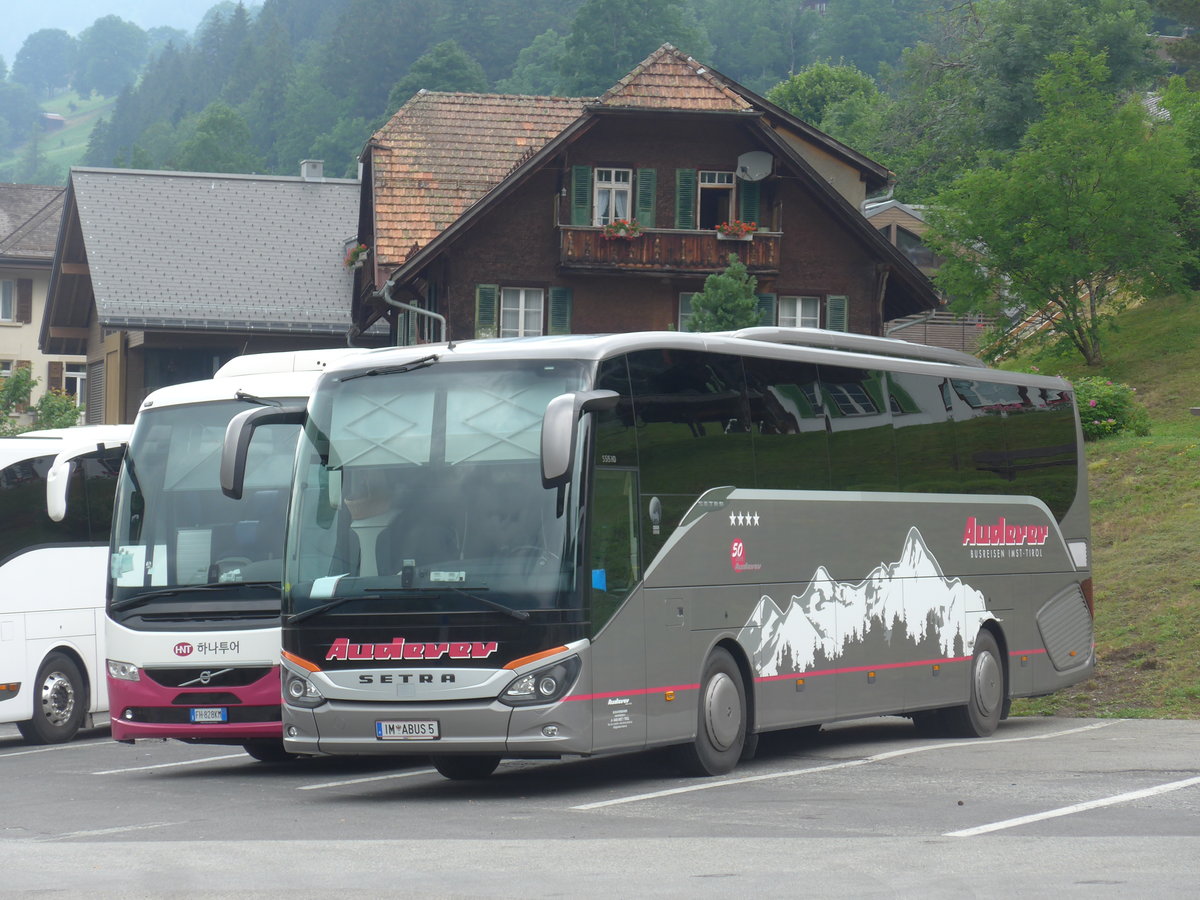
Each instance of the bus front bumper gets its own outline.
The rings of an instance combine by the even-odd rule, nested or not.
[[[107,676],[112,739],[119,741],[142,739],[180,739],[202,743],[208,740],[224,743],[240,739],[279,738],[281,734],[279,668],[275,665],[268,674],[249,684],[225,688],[189,687],[185,689],[160,685],[147,678],[130,681]]]
[[[591,703],[572,702],[566,700],[541,706],[511,707],[491,699],[448,704],[426,703],[374,703],[331,700],[312,710],[284,704],[284,746],[291,753],[314,755],[417,755],[488,754],[520,758],[553,758],[565,755],[587,755],[591,750]],[[432,729],[436,729],[436,738],[426,737]]]

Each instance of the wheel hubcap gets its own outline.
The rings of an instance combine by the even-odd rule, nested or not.
[[[75,692],[69,680],[62,673],[54,672],[48,674],[42,686],[41,695],[41,706],[44,717],[53,726],[62,726],[68,722],[75,707]]]
[[[1003,689],[1003,677],[1000,665],[995,656],[989,652],[985,652],[978,657],[975,669],[974,686],[974,691],[977,704],[983,714],[990,717],[999,707],[1002,701]]]
[[[725,672],[719,672],[709,682],[705,697],[705,718],[709,740],[719,750],[726,750],[734,744],[740,728],[741,718],[741,700],[735,683]]]

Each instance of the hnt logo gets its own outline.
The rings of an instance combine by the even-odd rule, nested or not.
[[[187,642],[180,642],[173,646],[174,653],[178,656],[183,657],[189,656],[193,651],[193,645]]]
[[[369,644],[352,644],[347,637],[333,640],[325,660],[434,660],[444,657],[451,659],[483,659],[496,652],[498,645],[496,641],[480,642],[466,642],[408,643],[402,638],[395,638],[389,643]]]
[[[1000,517],[996,524],[980,524],[975,517],[969,517],[966,522],[962,545],[999,546],[1044,545],[1048,536],[1049,526],[1023,525],[1013,525],[1008,523],[1004,517]]]

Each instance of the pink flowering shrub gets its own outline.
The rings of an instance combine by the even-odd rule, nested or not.
[[[1135,388],[1097,376],[1082,376],[1073,381],[1084,437],[1088,440],[1093,440],[1130,431],[1141,437],[1150,433],[1150,421],[1147,411],[1135,397]]]

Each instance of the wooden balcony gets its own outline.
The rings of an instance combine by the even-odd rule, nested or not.
[[[663,229],[648,229],[633,239],[605,239],[599,227],[560,226],[560,266],[565,269],[600,272],[709,273],[722,271],[727,267],[729,254],[735,252],[753,275],[778,274],[781,234],[777,232],[756,232],[750,240],[720,240],[714,231]]]

